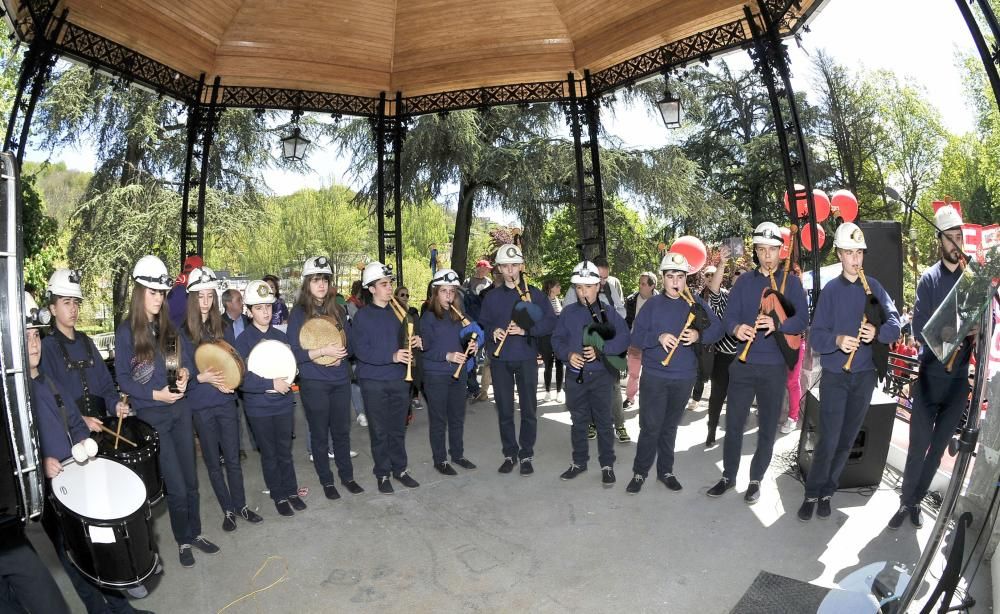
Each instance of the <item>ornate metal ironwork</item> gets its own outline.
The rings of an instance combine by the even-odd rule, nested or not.
[[[584,82],[577,81],[572,73],[568,73],[569,99],[564,105],[567,122],[573,137],[577,187],[578,250],[582,260],[591,260],[598,255],[605,256],[607,252],[603,188],[601,174],[598,139],[600,124],[597,95],[592,92],[590,85],[591,74],[586,70]],[[585,85],[591,93],[584,96],[580,95],[581,85]]]
[[[225,109],[219,102],[220,78],[216,77],[210,90],[210,96],[208,104],[197,102],[188,107],[188,131],[187,158],[185,163],[184,182],[182,186],[181,244],[181,262],[189,253],[204,254],[205,210],[211,148],[220,118]],[[196,184],[198,189],[196,205],[193,209],[190,205],[190,191]],[[194,160],[200,158],[200,165],[197,182],[192,177]],[[204,86],[204,74],[198,84]]]
[[[360,116],[374,116],[378,114],[379,98],[312,91],[241,86],[222,86],[221,91],[221,104],[230,108],[260,108],[331,113]]]
[[[548,81],[494,86],[459,90],[408,97],[403,99],[408,115],[417,115],[437,112],[521,103],[552,102],[566,100],[566,81]]]
[[[132,82],[139,82],[155,90],[187,103],[198,101],[200,92],[198,80],[177,71],[159,62],[108,39],[73,24],[67,24],[65,34],[55,46],[60,53],[77,58],[83,62],[121,76],[126,80]]]
[[[408,121],[401,93],[396,93],[395,104],[396,114],[392,116],[387,115],[388,102],[383,91],[378,102],[378,115],[373,119],[377,151],[377,191],[376,212],[380,262],[388,264],[387,259],[391,256],[395,256],[395,273],[398,285],[403,285],[402,215],[401,190],[401,163],[402,147],[408,127]],[[387,209],[387,202],[391,198],[391,208]],[[391,176],[388,172],[391,164]]]

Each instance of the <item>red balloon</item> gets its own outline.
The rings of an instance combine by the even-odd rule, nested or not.
[[[805,204],[805,188],[800,184],[795,184],[794,187],[796,194],[797,211],[801,211]],[[787,190],[784,194],[783,201],[786,212],[790,211],[789,198]]]
[[[783,227],[779,229],[782,237],[783,244],[779,250],[779,258],[784,259],[788,258],[791,253],[791,231],[787,228]]]
[[[816,214],[816,222],[824,222],[829,216],[831,208],[831,203],[830,199],[824,191],[817,189],[813,189],[813,197]],[[806,207],[806,213],[801,217],[806,217],[808,214],[808,207]]]
[[[811,230],[812,224],[804,226],[801,233],[801,243],[806,250],[812,251],[812,237]],[[819,249],[821,249],[825,243],[826,235],[825,231],[821,225],[816,225],[818,239]]]
[[[678,253],[686,257],[691,269],[690,273],[695,273],[701,270],[705,265],[707,261],[707,250],[705,245],[699,238],[689,235],[685,235],[674,241],[668,251]]]
[[[838,190],[832,193],[831,203],[833,208],[839,211],[840,217],[846,222],[854,222],[857,217],[859,205],[857,199],[853,193],[848,190]]]

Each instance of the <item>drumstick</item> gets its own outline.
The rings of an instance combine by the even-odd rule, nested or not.
[[[114,449],[117,450],[121,438],[120,435],[123,419],[122,415],[119,413],[117,426],[115,434],[115,440]],[[120,402],[125,403],[127,402],[128,396],[127,394],[120,394]]]
[[[459,364],[456,369],[453,375],[453,379],[457,380],[459,377],[462,369],[465,365],[464,361],[463,363]],[[474,341],[477,339],[478,335],[475,331],[471,333],[470,341]],[[468,355],[468,349],[465,353]]]
[[[139,445],[123,436],[118,435],[112,430],[108,428],[101,424],[101,430],[109,434],[114,435],[118,438],[134,447],[138,447]]]

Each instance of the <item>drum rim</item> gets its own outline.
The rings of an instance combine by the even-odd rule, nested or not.
[[[195,365],[199,370],[203,370],[198,364],[198,353],[202,348],[210,345],[221,349],[227,352],[227,354],[233,357],[237,365],[237,369],[239,373],[238,377],[239,381],[234,388],[238,387],[242,382],[248,369],[245,361],[235,347],[223,339],[215,339],[210,341],[206,341],[202,343],[196,348],[194,353]]]
[[[109,588],[123,589],[132,588],[141,585],[154,574],[160,563],[160,558],[157,550],[153,550],[153,563],[148,571],[144,573],[141,577],[125,582],[110,582],[106,580],[103,581],[96,577],[86,572],[75,560],[72,551],[67,548],[66,553],[74,567],[78,572],[92,582],[102,587]],[[155,540],[151,538],[151,542],[155,545]]]

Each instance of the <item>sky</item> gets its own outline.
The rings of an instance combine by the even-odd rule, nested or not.
[[[931,103],[941,112],[945,126],[951,132],[960,134],[973,129],[973,116],[962,97],[962,75],[956,61],[956,54],[974,52],[972,39],[956,5],[946,0],[826,0],[823,7],[810,21],[810,32],[802,34],[802,48],[790,41],[790,58],[794,89],[812,98],[810,56],[823,49],[839,62],[859,70],[887,69],[895,72],[903,82],[922,87]],[[274,171],[265,174],[266,182],[277,195],[289,194],[303,188],[315,188],[336,184],[358,185],[347,173],[348,160],[337,156],[333,149],[317,142],[307,158],[313,173],[302,174]],[[659,117],[650,116],[651,109],[620,107],[615,113],[602,116],[605,128],[623,141],[624,146],[640,148],[661,146],[675,136],[663,126]],[[64,161],[69,168],[90,171],[96,166],[93,152],[84,147],[62,150],[53,159]],[[738,70],[752,68],[746,52],[737,51],[722,57]],[[491,211],[486,214],[497,221],[510,222],[500,211]],[[28,159],[41,159],[39,153],[28,151]]]

